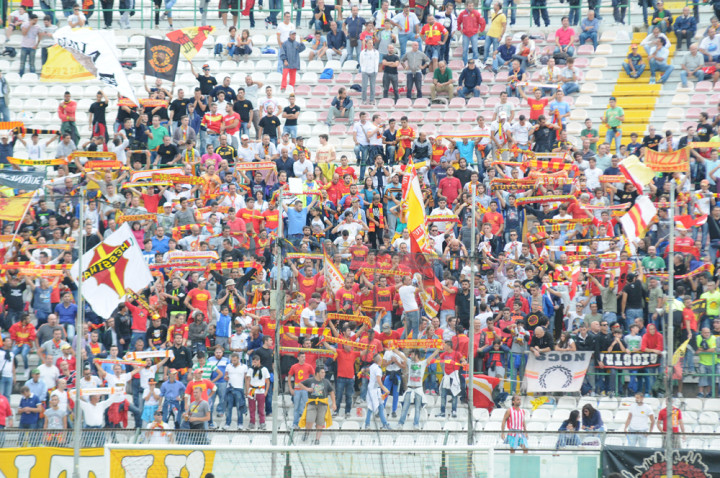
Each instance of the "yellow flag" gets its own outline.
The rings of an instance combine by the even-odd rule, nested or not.
[[[673,366],[677,364],[680,360],[680,358],[684,357],[688,346],[689,344],[690,338],[689,338],[679,346],[675,351],[673,355],[672,364]]]
[[[73,56],[69,51],[57,45],[53,45],[48,52],[48,58],[42,69],[40,80],[43,82],[79,82],[93,79],[96,77],[81,65]]]
[[[0,220],[15,221],[21,220],[34,194],[34,192],[12,197],[0,197]]]

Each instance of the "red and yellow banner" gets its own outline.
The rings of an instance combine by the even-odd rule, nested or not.
[[[25,159],[21,158],[7,157],[8,162],[11,164],[21,166],[30,166],[34,167],[41,166],[52,166],[63,165],[67,164],[67,160],[63,158],[47,159]]]
[[[671,152],[657,152],[650,149],[646,149],[645,161],[645,165],[656,172],[688,172],[690,164],[688,152],[690,148],[684,148]]]

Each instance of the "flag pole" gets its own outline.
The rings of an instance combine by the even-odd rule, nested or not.
[[[474,445],[473,427],[474,395],[474,357],[475,353],[474,340],[475,292],[474,279],[475,275],[476,249],[476,212],[475,208],[476,202],[476,184],[471,184],[471,193],[472,197],[471,201],[471,250],[469,254],[471,267],[470,288],[470,298],[468,344],[468,419],[467,444]]]
[[[283,226],[282,207],[279,209],[278,234],[276,241],[276,295],[275,306],[277,307],[275,321],[275,329],[276,333],[274,342],[273,363],[274,383],[272,401],[273,410],[275,414],[272,424],[271,445],[277,446],[278,432],[280,419],[279,402],[279,387],[282,381],[280,379],[280,351],[279,346],[280,328],[284,314],[285,304],[285,295],[282,288],[282,273],[283,260],[282,256]],[[275,478],[277,474],[278,458],[277,453],[273,452],[271,462],[271,478]],[[277,201],[280,202],[281,198]]]
[[[665,457],[666,461],[666,476],[673,476],[672,443],[673,422],[672,417],[672,385],[673,367],[672,363],[674,327],[673,323],[674,303],[675,299],[674,288],[674,263],[675,249],[674,245],[675,237],[675,213],[674,209],[675,205],[676,185],[675,181],[671,176],[670,191],[670,211],[669,215],[670,223],[669,239],[668,268],[668,286],[669,304],[667,321],[666,336],[667,343],[666,348],[666,384],[667,401],[666,408],[666,419],[665,423],[666,429]]]
[[[84,213],[86,194],[86,188],[81,188],[79,219],[80,223],[78,257],[78,286],[77,313],[75,322],[76,358],[75,415],[73,441],[74,452],[73,455],[73,478],[80,478],[80,457],[82,422],[82,411],[79,400],[81,400],[78,387],[78,382],[81,371],[83,368],[82,353],[83,349],[82,345],[84,333],[83,327],[84,317],[84,304],[82,288],[83,280],[83,256],[85,244],[84,229]]]
[[[37,194],[37,190],[35,190],[30,200],[27,205],[23,214],[18,221],[14,231],[13,236],[8,247],[8,251],[6,253],[5,257],[8,258],[13,257],[11,256],[13,245],[14,243],[25,216],[26,216],[29,211],[36,194]]]

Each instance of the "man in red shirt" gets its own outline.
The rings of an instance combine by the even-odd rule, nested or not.
[[[336,388],[336,403],[338,404],[337,413],[340,413],[343,397],[345,395],[345,419],[349,417],[354,392],[355,374],[355,361],[361,355],[359,351],[353,349],[346,345],[338,345],[335,349],[325,342],[323,342],[324,347],[330,350],[335,350],[337,353],[336,361],[337,365]],[[342,330],[342,338],[348,340],[352,340],[350,326],[346,323]],[[329,322],[334,335],[337,336],[337,331],[332,323],[333,322]]]
[[[236,149],[238,148],[239,140],[238,134],[240,130],[241,124],[240,115],[232,109],[232,104],[228,102],[226,106],[226,113],[223,117],[222,122],[225,134],[227,134],[230,139],[231,146]]]
[[[682,419],[682,413],[680,409],[673,406],[672,409],[672,417],[673,447],[677,449],[681,448],[681,437],[677,434],[681,433],[685,433],[684,423]],[[666,407],[659,411],[657,421],[657,428],[665,435],[667,428],[667,419],[668,412],[667,401],[666,403]]]
[[[485,20],[480,13],[476,10],[472,2],[466,2],[466,9],[459,14],[457,18],[457,30],[463,34],[462,43],[463,41],[463,63],[467,65],[468,61],[468,47],[472,44],[473,54],[473,59],[477,60],[479,58],[478,49],[478,33],[484,31],[486,24]]]
[[[349,174],[352,180],[357,180],[357,175],[353,167],[348,165],[348,158],[346,155],[342,155],[340,159],[342,164],[336,168],[334,172],[344,179],[345,175]]]
[[[346,313],[354,313],[352,311],[356,309],[355,296],[359,290],[358,284],[355,284],[352,276],[347,276],[344,281],[344,285],[335,294],[335,300],[336,310],[342,313],[345,309],[350,311]]]
[[[222,131],[223,123],[223,115],[217,112],[217,104],[213,103],[210,108],[210,112],[206,113],[201,120],[201,125],[207,127],[208,144],[212,144],[214,148],[217,148],[219,144],[219,136]]]
[[[313,268],[312,263],[308,260],[302,268],[302,271],[298,270],[294,263],[291,262],[291,269],[295,278],[296,278],[298,286],[298,291],[305,297],[305,305],[308,305],[312,295],[317,290],[317,275],[313,275]]]
[[[462,185],[459,179],[454,176],[455,169],[450,165],[446,170],[447,176],[439,181],[438,186],[438,196],[446,197],[448,205],[453,205],[462,191]]]
[[[504,228],[504,220],[502,214],[497,211],[498,207],[497,203],[494,200],[490,202],[490,211],[484,214],[482,220],[483,223],[487,223],[491,225],[491,231],[493,235],[498,235],[502,237]]]
[[[209,292],[206,288],[206,280],[204,277],[200,277],[197,287],[189,291],[184,301],[184,305],[188,308],[192,310],[191,316],[195,316],[194,311],[199,311],[204,314],[206,322],[209,322],[209,317],[208,306],[211,296]]]
[[[277,229],[279,225],[279,211],[277,208],[277,203],[271,200],[268,204],[268,209],[262,213],[264,227],[268,233],[274,233]]]
[[[291,366],[287,376],[287,383],[293,400],[294,410],[293,427],[298,427],[299,421],[301,417],[308,399],[308,392],[299,387],[299,384],[311,377],[315,372],[315,368],[312,364],[306,363],[306,354],[300,351],[297,356],[298,362]]]
[[[533,98],[528,98],[524,91],[524,87],[517,90],[526,101],[530,108],[529,119],[533,125],[537,123],[539,116],[544,115],[545,113],[545,109],[549,102],[549,98],[542,98],[542,90],[539,88],[534,88],[533,93]]]
[[[376,323],[378,323],[382,326],[391,324],[392,319],[393,299],[395,293],[395,289],[393,286],[389,286],[387,282],[387,278],[385,275],[381,275],[378,280],[378,285],[376,286],[374,291],[375,295],[375,307],[380,307],[384,310],[378,312],[376,319]]]
[[[444,374],[441,383],[441,411],[435,416],[440,417],[445,417],[446,401],[447,394],[452,394],[452,416],[457,417],[457,410],[458,396],[460,395],[463,385],[459,373],[460,367],[467,362],[458,351],[454,349],[452,341],[444,341],[444,351],[439,356],[438,360],[442,362],[447,361],[446,363],[442,363],[444,370]]]
[[[188,382],[185,391],[185,410],[189,410],[189,405],[195,388],[200,388],[202,391],[202,400],[209,401],[215,392],[216,385],[211,381],[206,379],[202,379],[203,370],[200,368],[196,368],[193,372],[193,379]]]
[[[444,46],[449,37],[447,29],[440,23],[435,21],[434,15],[428,15],[427,22],[420,31],[420,35],[423,39],[426,46],[426,55],[432,59],[432,71],[438,68],[438,59],[444,50]]]

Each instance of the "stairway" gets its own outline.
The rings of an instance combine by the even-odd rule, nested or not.
[[[624,142],[628,142],[630,134],[634,132],[638,134],[639,138],[643,137],[661,91],[662,85],[658,83],[649,85],[650,75],[646,51],[641,46],[637,51],[642,55],[646,68],[642,75],[637,79],[632,79],[621,69],[612,96],[617,97],[617,104],[625,110],[625,120],[622,127]],[[670,53],[667,63],[671,64],[675,51],[675,34],[671,32],[666,34],[670,40]],[[644,32],[637,32],[633,34],[632,42],[639,45],[642,40],[648,35]],[[604,138],[606,129],[605,125],[601,125],[599,137]],[[631,53],[629,48],[627,54]]]

